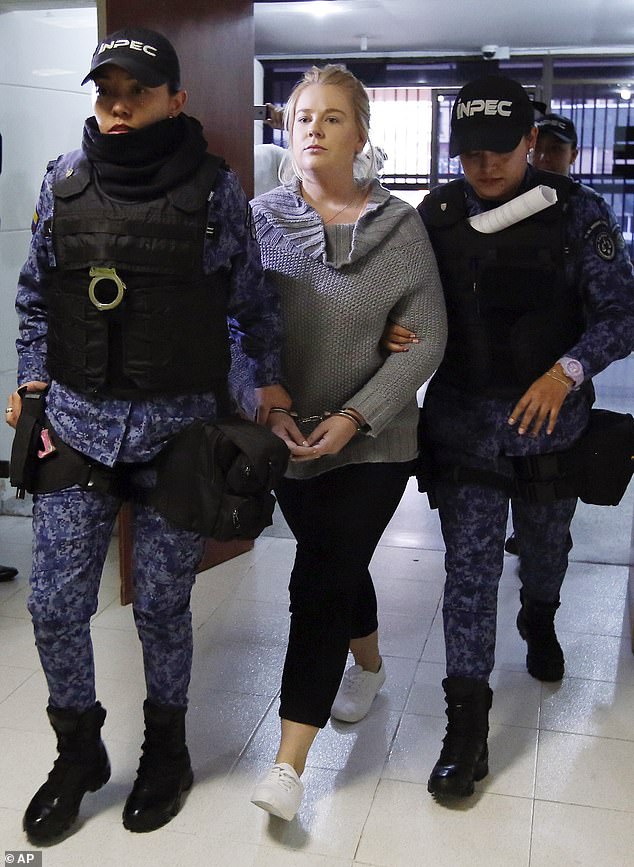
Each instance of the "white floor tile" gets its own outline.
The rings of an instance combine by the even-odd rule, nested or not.
[[[0,728],[7,730],[18,730],[24,732],[49,732],[50,728],[45,710],[48,702],[48,692],[43,672],[35,670],[29,677],[23,680],[0,704]]]
[[[537,729],[539,723],[540,709],[540,700],[542,692],[542,684],[530,676],[525,669],[519,672],[499,668],[494,670],[490,681],[490,685],[493,691],[493,701],[490,717],[491,722],[503,725],[527,727]]]
[[[274,696],[279,689],[286,646],[280,643],[266,644],[250,644],[247,640],[228,642],[215,641],[212,636],[202,633],[202,629],[197,637],[194,654],[197,677],[193,678],[193,687],[198,682],[206,690],[227,690],[241,693]]]
[[[417,714],[435,716],[444,718],[446,704],[444,698],[444,693],[441,683],[445,675],[445,667],[443,662],[433,663],[422,661],[418,664],[405,709],[408,714]]]
[[[280,646],[285,648],[288,640],[289,619],[288,604],[248,599],[237,599],[229,596],[198,631],[197,639],[198,643],[223,645],[252,643],[267,646]]]
[[[402,719],[382,774],[383,779],[399,780],[426,786],[430,772],[438,758],[442,745],[446,721],[438,717],[433,717],[405,714]]]
[[[378,787],[356,856],[359,863],[383,867],[464,867],[529,867],[532,801],[528,799],[484,794],[475,796],[465,804],[446,807],[439,804],[427,793],[425,785],[383,779]]]
[[[0,615],[9,616],[22,616],[22,611],[16,612],[17,605],[21,605],[25,607],[26,587],[26,581],[21,578],[21,575],[7,582],[0,582]],[[28,617],[28,612],[25,612],[24,616]],[[8,566],[8,563],[3,564]]]
[[[383,576],[389,576],[403,580],[438,583],[442,586],[445,574],[444,563],[444,550],[431,550],[422,548],[397,547],[385,544],[378,547],[372,559],[370,567],[373,577],[378,580]]]
[[[634,740],[634,683],[619,683],[571,678],[566,678],[559,686],[544,684],[541,705],[541,729],[625,740]]]
[[[0,703],[6,699],[20,686],[30,677],[36,672],[27,668],[20,668],[16,666],[10,666],[0,665]]]
[[[566,676],[570,677],[630,683],[634,682],[634,656],[628,627],[624,625],[624,631],[622,636],[584,634],[557,632],[566,658]]]
[[[489,775],[478,784],[480,791],[529,799],[534,797],[535,785],[538,730],[513,726],[502,726],[491,724],[489,736]]]
[[[373,573],[374,580],[381,617],[391,614],[416,617],[430,622],[437,610],[443,591],[443,580],[439,579],[422,581],[390,577],[384,573],[377,575]]]
[[[622,812],[589,808],[580,806],[540,801],[536,801],[535,806],[531,850],[531,867],[597,867],[626,867],[633,863],[634,843],[634,823],[630,814]]]
[[[30,621],[21,618],[5,617],[0,614],[0,659],[3,665],[27,667],[36,671],[39,667],[39,659],[35,645],[32,627]]]
[[[539,735],[536,790],[535,797],[542,800],[596,807],[634,813],[634,777],[630,771],[634,766],[634,742],[600,737],[542,731]]]
[[[414,616],[379,611],[379,641],[382,655],[386,656],[403,657],[414,660],[419,660],[424,649],[428,634],[431,627],[433,614]]]

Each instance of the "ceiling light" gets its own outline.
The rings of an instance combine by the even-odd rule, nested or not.
[[[317,17],[324,17],[333,12],[333,7],[330,6],[330,0],[312,0],[307,8],[308,11]]]

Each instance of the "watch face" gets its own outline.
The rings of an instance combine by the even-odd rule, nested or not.
[[[573,360],[569,360],[564,363],[563,367],[566,374],[572,377],[579,375],[582,371],[582,367],[579,361]]]

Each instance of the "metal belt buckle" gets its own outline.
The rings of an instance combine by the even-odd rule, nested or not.
[[[117,273],[115,268],[105,267],[98,267],[92,266],[89,271],[89,275],[93,278],[89,284],[88,293],[89,299],[96,308],[102,311],[111,310],[117,307],[123,299],[126,286]],[[95,291],[98,284],[103,280],[112,281],[118,290],[113,300],[109,301],[102,301],[98,299]]]

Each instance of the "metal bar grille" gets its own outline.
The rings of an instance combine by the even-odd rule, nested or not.
[[[402,190],[428,188],[430,183],[432,129],[431,92],[429,88],[402,87],[398,88],[368,88],[371,105],[371,138],[373,145],[383,148],[387,156],[382,172],[382,180],[389,188]]]
[[[633,127],[634,114],[630,100],[625,100],[616,95],[608,97],[597,96],[598,86],[593,84],[568,84],[566,95],[553,98],[551,103],[552,111],[571,118],[577,130],[579,141],[579,155],[572,167],[573,176],[594,189],[610,204],[622,229],[631,257],[634,258],[634,178],[621,177],[618,173],[620,160],[615,160],[615,131],[621,128]],[[634,167],[634,159],[628,162]],[[563,89],[560,84],[558,92]]]

